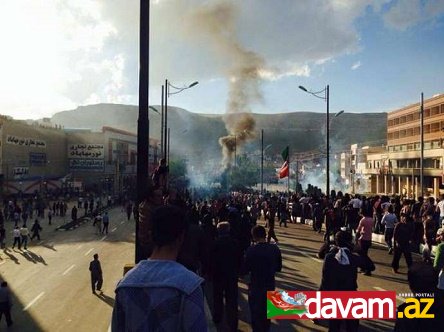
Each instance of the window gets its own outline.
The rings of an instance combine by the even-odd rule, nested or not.
[[[441,112],[439,113],[444,114],[444,104],[441,104],[440,106]]]
[[[394,121],[392,120],[388,120],[388,127],[393,126]]]
[[[424,117],[430,117],[430,109],[425,109],[424,112]]]
[[[393,133],[388,133],[388,140],[394,139],[393,138]]]
[[[413,129],[413,134],[416,135],[420,135],[420,127],[419,126],[414,128]]]
[[[420,118],[420,113],[419,112],[415,112],[414,114],[413,112],[413,120],[419,120]]]
[[[406,130],[406,136],[408,137],[413,136],[413,128],[410,128]]]
[[[414,150],[414,144],[408,144],[407,146],[407,150],[410,151]]]
[[[436,132],[440,131],[441,127],[440,129],[440,122],[435,122],[431,124],[430,127],[430,132]]]
[[[406,130],[401,130],[399,133],[399,138],[403,138],[406,137]]]
[[[440,148],[441,146],[441,141],[439,140],[435,140],[431,142],[432,149],[433,148]]]
[[[432,107],[431,112],[431,116],[434,116],[439,114],[440,113],[439,106],[434,106],[436,107]]]
[[[413,120],[413,114],[410,114],[406,116],[406,122],[414,121]]]
[[[424,134],[430,133],[430,125],[424,125]]]
[[[397,125],[399,124],[399,118],[395,118],[394,120],[394,124]]]
[[[406,121],[406,116],[402,116],[400,119],[400,124],[407,122]]]
[[[399,131],[397,131],[393,133],[393,139],[398,139],[399,137]]]

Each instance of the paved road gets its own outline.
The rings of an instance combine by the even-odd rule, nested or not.
[[[126,216],[117,209],[112,209],[110,213],[110,231],[107,236],[95,234],[95,228],[87,223],[72,231],[59,232],[54,230],[64,220],[56,219],[52,227],[43,222],[42,242],[34,240],[27,251],[9,250],[1,253],[0,268],[0,277],[8,282],[14,296],[13,316],[14,328],[9,331],[108,331],[113,304],[115,285],[122,275],[123,265],[134,262],[134,221],[126,222]],[[92,295],[88,267],[94,253],[99,254],[104,276],[103,296]],[[10,249],[10,233],[7,240]],[[0,323],[0,329],[4,326]]]
[[[283,270],[277,277],[277,289],[284,290],[317,290],[320,284],[323,261],[315,257],[322,244],[322,235],[315,233],[309,226],[298,224],[288,224],[288,228],[277,227],[276,231],[279,241],[279,246],[283,255]],[[375,244],[369,251],[369,255],[373,260],[376,266],[376,271],[370,276],[359,275],[358,280],[359,290],[394,290],[398,293],[405,292],[410,292],[407,282],[407,270],[405,260],[401,260],[400,274],[393,274],[390,267],[392,255],[388,255],[386,248]],[[272,331],[328,331],[326,326],[314,325],[311,321],[305,320],[282,321],[272,321]],[[244,283],[240,283],[240,323],[239,328],[243,331],[250,331],[249,322],[247,295],[247,287]],[[361,321],[361,331],[393,331],[394,321]],[[403,298],[399,298],[397,303],[402,303]]]
[[[89,222],[72,231],[60,232],[53,231],[63,220],[56,219],[52,227],[43,222],[42,244],[36,241],[28,247],[29,251],[9,250],[0,254],[0,278],[7,280],[14,294],[13,318],[16,323],[11,331],[108,331],[114,298],[114,289],[117,282],[121,277],[123,266],[134,261],[134,221],[126,222],[126,216],[118,209],[112,209],[110,213],[110,233],[106,236],[95,234],[95,230]],[[323,262],[315,257],[322,242],[322,236],[312,231],[308,226],[297,224],[289,224],[287,228],[276,228],[280,248],[283,254],[283,271],[277,276],[277,288],[285,290],[295,290],[318,289]],[[393,275],[390,266],[391,257],[383,247],[374,246],[369,253],[378,268],[371,277],[359,275],[358,284],[360,290],[395,290],[400,293],[409,291],[406,281],[406,271],[405,262],[401,261],[401,274]],[[100,255],[104,276],[104,296],[95,296],[91,294],[88,266],[95,252]],[[272,331],[327,331],[326,327],[314,325],[309,321],[273,321]],[[240,282],[240,319],[239,330],[250,331],[247,298],[247,286]],[[392,331],[393,322],[362,321],[362,331]],[[8,233],[8,248],[12,237]],[[0,322],[0,331],[4,326],[5,322]]]

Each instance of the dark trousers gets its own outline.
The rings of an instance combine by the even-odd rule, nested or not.
[[[278,242],[278,240],[275,233],[274,228],[274,221],[272,225],[269,224],[269,228],[267,238],[267,242],[270,242],[271,238],[273,238],[275,242]]]
[[[18,245],[18,249],[21,249],[21,238],[19,237],[14,237],[13,245],[12,247],[14,248],[16,244]]]
[[[224,309],[224,297],[225,299],[225,308],[226,320],[230,331],[237,331],[238,325],[238,289],[237,278],[236,276],[233,278],[229,278],[221,279],[215,278],[213,281],[213,297],[214,305],[213,322],[219,322],[222,320]]]
[[[267,289],[249,289],[249,295],[248,300],[250,309],[251,319],[251,324],[253,332],[266,332],[270,330],[270,326],[271,322],[267,317]]]
[[[389,249],[393,247],[392,241],[394,232],[394,228],[385,228],[385,241]]]
[[[404,254],[407,266],[410,267],[412,264],[412,256],[410,248],[411,247],[407,244],[402,246],[396,245],[395,245],[393,258],[392,263],[392,267],[395,271],[399,269],[399,262],[402,254]]]
[[[341,330],[341,323],[344,327],[345,324],[345,331],[350,332],[357,332],[359,328],[359,320],[355,320],[351,319],[347,320],[331,319],[329,321],[329,332],[340,332]]]
[[[40,237],[39,232],[34,232],[31,238],[32,241],[36,236],[39,241],[40,239]]]
[[[102,233],[105,233],[105,231],[107,235],[108,233],[108,231],[109,223],[103,223],[103,228]]]
[[[95,275],[91,274],[91,281],[92,291],[95,292],[96,288],[99,292],[100,291],[102,287],[103,281],[102,275]]]
[[[27,250],[28,237],[29,236],[21,236],[21,242],[25,250],[26,248]]]
[[[0,322],[4,314],[6,318],[7,327],[13,324],[11,316],[9,303],[5,302],[1,302],[0,305]]]

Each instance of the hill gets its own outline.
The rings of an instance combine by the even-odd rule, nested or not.
[[[260,130],[264,128],[264,145],[271,145],[267,152],[271,154],[279,154],[287,144],[293,152],[320,151],[325,151],[325,113],[295,112],[276,114],[252,114],[256,122],[257,138],[249,142],[244,148],[252,151],[260,149]],[[177,154],[194,158],[198,157],[207,158],[215,157],[220,158],[220,148],[218,142],[218,138],[227,134],[223,120],[223,115],[205,115],[193,113],[180,108],[168,106],[168,125],[171,129],[171,154]],[[346,148],[355,143],[370,145],[381,145],[386,143],[387,113],[344,113],[337,117],[330,115],[330,138],[332,151],[339,151]],[[101,130],[102,126],[109,126],[137,133],[138,106],[111,104],[96,104],[98,105],[81,106],[76,109],[57,113],[52,117],[51,122],[69,128],[89,128],[95,131]],[[160,115],[150,109],[150,137],[160,137]],[[160,109],[159,105],[154,108]]]

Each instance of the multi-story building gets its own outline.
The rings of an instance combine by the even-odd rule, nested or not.
[[[86,129],[63,129],[59,126],[52,126],[49,122],[45,124],[34,123],[30,125],[23,121],[14,120],[3,116],[0,120],[0,165],[1,169],[0,180],[1,193],[5,194],[45,192],[64,188],[70,191],[80,191],[85,187],[100,192],[121,193],[136,188],[137,141],[137,134],[109,127],[103,127],[101,132],[93,132]],[[158,163],[158,140],[150,139],[149,146],[149,175],[153,172]]]
[[[444,125],[444,95],[440,94],[424,101],[423,126],[424,142],[423,176],[424,180],[423,187],[425,192],[421,193],[420,173],[421,165],[421,141],[420,102],[388,113],[387,140],[387,149],[384,153],[373,155],[368,165],[368,170],[372,177],[373,192],[380,193],[394,193],[416,198],[422,195],[431,195],[437,197],[442,190],[444,172],[443,165],[444,150],[443,141],[444,135],[443,131]]]

